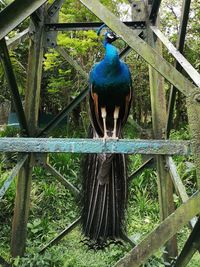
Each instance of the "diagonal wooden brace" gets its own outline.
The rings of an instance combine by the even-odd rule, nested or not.
[[[154,230],[143,240],[123,258],[116,263],[115,267],[138,267],[143,263],[152,255],[164,244],[182,228],[190,220],[196,215],[200,212],[200,193],[199,191],[193,195],[188,201],[183,204],[173,213],[169,216],[162,222],[160,223],[158,227]]]

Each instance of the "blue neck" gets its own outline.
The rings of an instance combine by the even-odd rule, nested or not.
[[[110,65],[114,66],[118,66],[120,64],[119,55],[116,47],[109,43],[105,41],[104,42],[104,46],[106,51],[105,56],[103,61],[107,64]]]

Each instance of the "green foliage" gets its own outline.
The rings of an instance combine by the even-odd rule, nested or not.
[[[56,253],[45,253],[44,257],[38,254],[34,253],[32,254],[31,254],[27,257],[19,258],[18,256],[14,261],[14,262],[13,266],[24,267],[42,267],[40,266],[47,267],[54,267],[61,266],[62,262]]]
[[[0,137],[16,137],[19,133],[20,132],[18,128],[10,126],[6,126],[3,130],[0,131]]]

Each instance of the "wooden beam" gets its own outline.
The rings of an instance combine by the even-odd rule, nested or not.
[[[153,165],[155,165],[154,159],[155,158],[151,157],[146,161],[136,170],[131,174],[128,176],[128,181],[132,180],[134,178],[139,175],[147,168],[152,168]]]
[[[182,54],[183,52],[185,40],[187,26],[188,22],[190,7],[191,0],[183,0],[180,23],[178,39],[177,41],[177,45],[176,46],[178,51]],[[177,90],[175,86],[173,84],[171,87],[169,99],[168,110],[168,115],[166,127],[166,138],[168,139],[170,135],[170,131],[172,126],[173,119],[174,105],[175,105],[176,93]],[[180,64],[176,61],[175,66],[176,69],[181,72],[182,68]]]
[[[195,253],[200,247],[200,218],[199,218],[193,230],[185,244],[183,248],[174,265],[174,267],[184,267],[188,264],[192,257]]]
[[[35,136],[37,130],[38,124],[38,119],[40,99],[41,81],[42,76],[43,54],[44,51],[43,40],[44,31],[42,27],[41,21],[38,25],[34,30],[35,34],[34,34],[33,38],[30,38],[29,50],[29,54],[27,74],[28,79],[27,80],[27,89],[25,95],[25,105],[26,115],[28,119],[29,126],[31,134],[31,136]],[[44,19],[42,17],[45,14],[41,14],[41,19]],[[32,26],[30,27],[34,27],[32,21]],[[42,9],[41,7],[40,12]]]
[[[143,240],[124,257],[117,262],[113,267],[137,267],[146,262],[147,259],[152,255],[163,245],[183,227],[190,220],[200,212],[200,193],[199,191],[193,195],[187,202],[183,204],[173,213],[169,216],[162,222]]]
[[[46,127],[41,130],[36,136],[37,137],[42,137],[47,136],[50,131],[56,127],[59,123],[60,122],[83,100],[87,95],[89,91],[89,89],[87,85],[85,88],[72,102],[57,115],[56,116],[53,120],[48,123]]]
[[[145,154],[149,155],[153,154],[158,155],[190,155],[192,150],[191,145],[189,141],[149,140],[143,139],[145,140],[131,140],[126,139],[112,140],[112,139],[104,141],[100,139],[96,139],[60,138],[0,138],[0,152],[16,152],[39,153],[45,153],[52,152],[60,153],[64,152],[77,153],[111,153],[140,154]]]
[[[6,41],[8,49],[15,49],[15,48],[29,37],[29,28],[28,28],[23,31],[19,33],[15,36],[14,37],[9,39]]]
[[[150,27],[156,35],[167,48],[170,54],[171,53],[173,55],[176,60],[190,77],[199,88],[200,86],[200,75],[197,71],[188,61],[174,46],[165,36],[156,26],[152,26]]]
[[[30,204],[30,198],[31,184],[33,157],[29,154],[28,158],[23,166],[20,171],[18,176],[16,194],[15,200],[14,213],[12,225],[11,249],[11,253],[12,257],[22,256],[24,254],[25,250],[26,242],[27,228],[27,224],[29,212]]]
[[[78,71],[81,75],[81,76],[87,80],[88,80],[88,73],[84,71],[82,67],[67,53],[65,49],[60,46],[57,46],[55,49],[66,61],[74,67],[76,71]]]
[[[149,19],[154,25],[157,19],[158,14],[161,2],[161,0],[153,0],[151,11],[149,17]]]
[[[56,179],[63,185],[72,192],[75,196],[79,195],[80,191],[72,184],[62,175],[53,167],[49,164],[48,163],[43,165],[42,165],[48,172],[54,176],[55,176]]]
[[[179,53],[183,53],[185,40],[186,33],[189,17],[190,10],[191,0],[182,0],[182,7],[180,21],[179,33],[178,35],[177,44],[176,46],[178,50],[179,51],[181,52]]]
[[[166,158],[167,165],[168,165],[171,176],[173,182],[177,193],[180,197],[182,202],[184,203],[185,202],[189,199],[189,197],[186,191],[185,186],[184,186],[180,177],[177,171],[176,166],[172,158],[171,157],[167,157],[169,158]]]
[[[164,80],[162,76],[153,68],[149,65],[150,94],[151,100],[152,119],[153,129],[153,135],[155,139],[161,139],[164,137],[163,133],[165,128],[167,116],[166,103],[165,95]],[[174,212],[175,208],[173,196],[173,184],[168,171],[165,166],[166,164],[165,157],[160,155],[155,157],[156,161],[157,171],[157,178],[158,190],[160,213],[160,217],[161,221],[167,217]],[[164,261],[170,263],[172,258],[176,257],[178,252],[177,249],[177,243],[176,235],[165,244],[165,249],[166,253],[163,254]],[[162,45],[159,39],[155,40],[151,29],[149,21],[147,19],[147,42],[162,56]],[[148,6],[146,9],[148,10]]]
[[[0,200],[1,200],[10,186],[12,182],[17,175],[20,170],[27,159],[28,157],[28,155],[26,155],[22,157],[18,162],[11,172],[11,173],[4,183],[2,187],[0,189]]]
[[[152,48],[140,38],[135,35],[134,32],[121,22],[117,17],[98,1],[96,0],[90,1],[92,0],[80,0],[83,4],[97,16],[109,27],[118,34],[122,36],[122,37],[130,47],[131,47],[145,60],[155,69],[171,83],[183,93],[186,95],[188,95],[194,91],[199,93],[199,89],[197,88],[187,79],[180,73],[169,63]]]
[[[65,236],[70,232],[81,222],[81,218],[80,217],[76,220],[65,229],[57,236],[41,249],[39,253],[41,254],[45,252],[46,249],[56,244]]]
[[[24,110],[19,92],[19,91],[15,76],[12,66],[11,60],[10,58],[8,49],[6,44],[5,39],[1,39],[3,40],[0,40],[0,59],[2,60],[2,64],[8,84],[11,94],[14,105],[15,110],[17,115],[21,130],[22,130],[23,134],[24,135],[29,136],[30,132],[29,131],[29,127],[28,127],[26,118]]]
[[[25,94],[25,111],[30,132],[31,137],[35,135],[37,131],[37,122],[38,118],[39,104],[41,81],[42,70],[43,50],[43,28],[45,12],[43,5],[38,12],[40,21],[35,25],[31,21],[31,27],[34,27],[34,35],[30,38],[29,55],[28,63],[27,80],[27,86]],[[29,156],[18,176],[17,187],[13,220],[12,226],[11,253],[12,257],[23,256],[25,251],[26,244],[27,226],[29,212],[30,206],[30,197],[32,178],[33,165],[34,161],[34,155],[29,153]]]
[[[146,21],[146,10],[144,1],[136,0],[129,0],[129,2],[131,6],[131,15],[132,21]]]
[[[12,1],[13,2],[0,12],[0,23],[1,27],[0,32],[0,40],[4,37],[24,20],[29,16],[42,5],[48,0],[25,0],[27,1],[19,0]]]
[[[200,187],[200,94],[194,94],[187,98],[186,97],[187,103],[187,108],[189,123],[191,134],[191,138],[194,146],[193,147],[194,163],[195,161],[197,180],[197,185],[199,189]]]
[[[171,177],[172,180],[177,193],[179,196],[183,204],[184,203],[189,199],[189,198],[188,194],[187,194],[185,186],[184,186],[182,181],[177,171],[176,165],[175,164],[171,156],[166,158],[167,166],[168,166]],[[192,218],[190,221],[191,228],[193,228],[197,221],[197,219],[196,218]]]

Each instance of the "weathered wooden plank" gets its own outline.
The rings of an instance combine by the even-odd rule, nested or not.
[[[158,186],[159,203],[160,209],[160,215],[161,221],[162,221],[175,211],[175,205],[173,195],[174,189],[172,181],[169,173],[167,169],[166,168],[166,163],[165,158],[166,157],[158,155],[160,156],[156,156],[157,160]],[[168,266],[171,266],[171,260],[177,256],[178,252],[176,235],[175,235],[170,238],[172,239],[168,239],[166,244],[164,244],[165,252],[163,255],[164,261],[169,263],[170,265]],[[156,237],[159,238],[161,237]]]
[[[13,2],[0,12],[0,26],[1,24],[0,33],[0,40],[4,37],[30,15],[48,0],[25,0],[27,1],[19,0],[12,1]]]
[[[187,28],[189,17],[190,10],[191,0],[183,0],[182,3],[181,13],[180,20],[179,32],[178,34],[177,43],[176,48],[177,46],[178,51],[180,51],[180,53],[183,53],[184,47],[185,39]]]
[[[37,152],[39,153],[56,152],[87,153],[113,153],[136,154],[138,153],[143,154],[148,154],[177,155],[190,155],[191,151],[191,145],[189,141],[180,141],[158,140],[129,140],[125,139],[113,140],[106,140],[105,142],[101,139],[82,139],[74,138],[76,139],[60,138],[7,138],[3,137],[5,138],[0,138],[0,152]]]
[[[31,22],[30,28],[34,29],[34,33],[30,40],[27,79],[27,86],[25,94],[25,111],[30,131],[30,135],[33,136],[37,133],[37,124],[39,108],[40,91],[41,83],[43,52],[43,38],[44,11],[44,6],[39,9],[37,14],[39,21],[35,24]],[[34,155],[30,154],[27,160],[19,174],[18,178],[16,195],[15,202],[14,214],[12,226],[11,249],[11,253],[12,257],[22,256],[25,252],[27,229],[27,225],[30,206],[30,194],[31,190],[32,174],[34,159]],[[42,3],[44,1],[33,1],[33,3],[38,2]],[[28,6],[26,2],[25,7]]]
[[[124,257],[115,264],[115,267],[138,267],[142,264],[152,255],[164,244],[182,228],[191,219],[200,212],[200,193],[199,191],[193,195],[188,201],[180,206],[175,212],[170,215],[162,222],[143,240]]]
[[[44,253],[46,249],[52,246],[57,243],[65,236],[70,232],[80,223],[81,219],[80,217],[76,220],[65,229],[57,236],[52,240],[45,246],[41,249],[39,253],[41,254]]]
[[[123,235],[122,239],[126,242],[128,243],[133,247],[137,246],[136,245],[127,235]]]
[[[11,253],[12,257],[22,256],[24,254],[26,241],[26,233],[27,235],[26,227],[28,218],[30,202],[30,196],[32,171],[33,157],[29,154],[28,158],[23,166],[20,171],[18,176],[16,193],[15,202],[14,213],[12,227],[11,249]]]
[[[15,48],[29,37],[29,28],[28,28],[23,31],[19,33],[14,37],[10,39],[9,39],[6,41],[8,49],[15,49]]]
[[[75,196],[79,195],[80,191],[72,184],[62,175],[53,167],[49,164],[48,163],[43,165],[42,165],[48,172],[54,176],[55,176],[55,177],[58,181],[72,192]]]
[[[176,44],[177,50],[181,53],[183,53],[184,46],[186,33],[187,26],[188,22],[190,7],[191,0],[183,0],[183,2],[181,14],[179,32],[177,42],[177,46]],[[172,126],[173,118],[173,114],[176,96],[176,91],[177,91],[176,87],[172,85],[170,91],[169,101],[168,108],[168,115],[166,127],[166,138],[168,139],[170,135],[170,131]],[[183,70],[182,69],[181,65],[176,61],[175,66],[175,68],[179,71]]]
[[[137,1],[139,0],[133,1],[135,0],[129,0],[129,2],[131,6],[131,13],[132,21],[146,21],[146,12],[145,3],[142,1]]]
[[[43,58],[44,46],[43,47],[44,38],[43,40],[44,30],[42,26],[44,22],[44,14],[41,14],[37,14],[40,15],[41,19],[40,23],[35,27],[34,23],[32,22],[29,28],[33,28],[34,35],[30,39],[28,64],[27,75],[28,79],[27,80],[27,89],[25,93],[25,105],[26,115],[28,122],[31,134],[31,136],[35,136],[38,123],[39,106],[40,100],[41,81],[42,73]],[[41,13],[43,12],[43,7],[39,9]]]
[[[88,76],[87,72],[85,72],[81,66],[74,60],[71,57],[65,50],[65,49],[60,46],[58,46],[55,48],[57,52],[77,70],[82,76],[83,77],[87,80],[88,80]]]
[[[0,190],[0,200],[1,200],[10,186],[13,180],[17,175],[20,170],[27,159],[28,157],[28,155],[26,155],[22,157],[18,162],[11,172],[11,173],[4,183]]]
[[[190,127],[192,140],[194,145],[193,150],[195,163],[197,176],[197,185],[199,189],[200,187],[200,94],[195,94],[188,98],[187,99],[187,110],[188,114],[189,124]]]
[[[181,252],[174,265],[174,267],[184,267],[188,264],[192,257],[195,253],[200,247],[200,218],[199,218],[193,230],[185,244]]]
[[[185,186],[184,186],[182,181],[177,171],[176,165],[171,157],[167,157],[166,159],[167,165],[168,166],[171,177],[172,180],[177,193],[180,196],[181,200],[183,203],[187,201],[189,198],[188,194],[187,194]],[[190,224],[192,228],[193,228],[196,223],[197,219],[196,218],[192,218],[190,221]]]
[[[129,181],[133,179],[135,177],[141,174],[144,170],[144,169],[152,167],[153,164],[154,166],[154,159],[155,158],[151,157],[146,161],[136,170],[131,174],[129,175],[128,180]]]
[[[8,49],[6,44],[5,39],[1,39],[3,40],[0,40],[0,58],[2,61],[2,65],[5,72],[5,75],[7,79],[9,88],[11,92],[12,97],[15,109],[19,122],[21,129],[26,136],[29,136],[29,130],[22,103],[18,88],[18,87],[12,65],[9,55]]]
[[[181,200],[183,203],[187,201],[189,198],[186,191],[185,186],[184,186],[180,177],[177,171],[176,166],[172,158],[171,157],[167,157],[169,158],[166,158],[166,161],[168,165],[172,180],[174,184],[176,190],[181,199]]]
[[[153,68],[149,64],[150,93],[151,99],[152,120],[153,128],[153,135],[155,139],[162,139],[164,135],[163,134],[163,130],[165,127],[167,117],[164,81],[163,77]],[[155,157],[156,158],[157,174],[158,194],[159,198],[160,218],[162,220],[169,216],[175,209],[174,201],[173,196],[173,184],[170,178],[169,173],[165,166],[166,164],[165,159],[166,158],[160,155]],[[165,244],[165,249],[166,253],[163,253],[164,261],[170,263],[171,259],[177,256],[177,241],[175,236]],[[158,53],[162,55],[162,45],[159,39],[155,40],[153,37],[153,33],[150,28],[150,24],[147,20],[147,41]]]
[[[135,35],[134,32],[125,25],[111,12],[97,0],[89,1],[91,0],[80,0],[83,4],[110,27],[114,31],[118,34],[122,36],[122,37],[130,47],[131,47],[151,65],[155,69],[171,83],[183,93],[186,95],[188,95],[194,91],[199,92],[199,90],[187,79],[180,73],[169,63],[152,48],[140,38]]]
[[[36,137],[40,137],[47,136],[50,131],[56,127],[59,123],[60,122],[83,100],[87,95],[89,91],[89,87],[87,86],[72,102],[57,115],[56,116],[53,120],[48,123],[46,127],[41,130],[36,136]]]
[[[149,19],[152,23],[155,23],[156,21],[160,6],[161,2],[161,0],[153,0],[152,6],[150,14]]]
[[[174,46],[165,36],[156,26],[152,26],[150,27],[156,35],[167,48],[168,50],[174,57],[179,63],[181,66],[186,72],[198,87],[200,87],[200,75],[197,71],[188,61]]]

